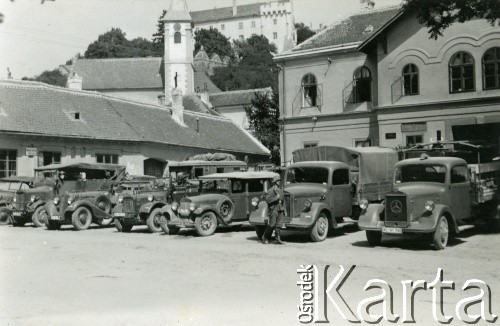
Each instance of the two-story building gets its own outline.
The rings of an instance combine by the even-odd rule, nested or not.
[[[294,150],[299,148],[321,145],[398,147],[438,140],[485,140],[499,144],[500,129],[500,29],[481,19],[451,25],[437,41],[430,38],[426,27],[418,23],[415,16],[402,12],[399,6],[380,9],[366,9],[348,16],[289,51],[277,56],[276,60],[281,67],[280,80],[280,93],[282,161],[288,163]]]

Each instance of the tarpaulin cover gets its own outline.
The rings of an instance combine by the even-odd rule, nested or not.
[[[316,161],[336,161],[345,163],[350,165],[353,170],[359,170],[359,183],[374,183],[391,181],[392,179],[394,165],[398,160],[398,153],[394,150],[389,148],[371,147],[355,147],[320,146],[316,147],[311,147],[297,150],[293,152],[293,162]]]

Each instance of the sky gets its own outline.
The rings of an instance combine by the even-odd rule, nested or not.
[[[171,0],[63,0],[47,1],[42,5],[40,0],[0,0],[0,12],[5,16],[4,21],[0,26],[0,79],[6,78],[8,67],[16,80],[25,76],[32,77],[44,71],[56,68],[78,53],[84,53],[88,45],[100,35],[115,27],[121,28],[126,34],[128,39],[142,37],[150,39],[156,31],[156,23],[163,9],[168,9]],[[293,0],[295,21],[311,25],[316,28],[321,24],[329,25],[351,13],[361,8],[359,0]],[[232,0],[187,0],[189,10],[193,11],[232,6]],[[375,9],[399,4],[402,0],[375,0]],[[248,4],[256,1],[246,0],[237,0],[237,4]]]

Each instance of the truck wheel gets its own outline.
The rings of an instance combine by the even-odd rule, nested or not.
[[[54,221],[48,220],[45,224],[47,229],[50,230],[59,230],[61,226],[61,224],[56,221]]]
[[[32,215],[32,220],[34,227],[41,227],[45,225],[45,220],[48,216],[46,211],[44,207],[42,206],[41,206],[37,208]]]
[[[215,231],[217,227],[217,220],[216,215],[212,212],[205,212],[200,216],[195,219],[195,228],[199,236],[208,236],[212,235]]]
[[[263,236],[265,232],[266,228],[266,226],[258,225],[256,225],[255,228],[256,233],[258,238],[260,239],[258,240],[262,239]]]
[[[448,222],[445,216],[441,216],[438,221],[437,227],[435,232],[434,232],[432,241],[436,250],[440,250],[444,249],[447,245],[448,240],[449,236],[449,227]]]
[[[78,207],[72,214],[72,223],[75,229],[79,231],[88,229],[92,221],[92,214],[88,208],[84,207]]]
[[[146,220],[146,223],[150,232],[155,233],[161,232],[162,230],[160,222],[162,217],[161,210],[160,208],[156,208],[149,214]]]
[[[115,219],[114,221],[116,229],[120,232],[127,233],[131,231],[133,227],[133,225],[131,224],[121,223],[119,219]]]
[[[0,225],[7,225],[11,223],[11,219],[10,215],[9,210],[7,207],[3,206],[4,207],[0,207]]]
[[[310,234],[311,238],[314,242],[319,242],[325,240],[328,234],[329,224],[328,219],[325,213],[320,213],[312,229]]]
[[[378,246],[381,244],[382,236],[382,232],[378,231],[374,231],[368,230],[366,232],[366,237],[368,242],[370,246]]]

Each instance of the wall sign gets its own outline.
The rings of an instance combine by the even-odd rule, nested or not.
[[[427,131],[427,126],[426,122],[421,122],[423,123],[403,123],[401,126],[402,132],[423,132]]]
[[[26,154],[26,156],[32,157],[37,155],[37,148],[33,147],[27,147],[25,148]]]

